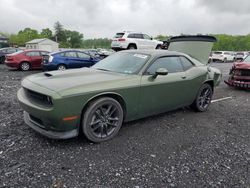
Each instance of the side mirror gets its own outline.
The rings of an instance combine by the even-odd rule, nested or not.
[[[150,37],[150,40],[153,40],[153,37]]]
[[[168,74],[168,70],[164,68],[158,68],[153,76],[154,80],[158,75],[162,75],[163,76]]]

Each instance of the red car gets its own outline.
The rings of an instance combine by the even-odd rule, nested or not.
[[[23,51],[20,51],[6,56],[5,64],[9,67],[22,70],[25,71],[32,69],[39,69],[43,67],[41,67],[42,57],[44,55],[46,55],[50,52],[39,50],[27,50]]]
[[[229,74],[229,79],[224,82],[230,86],[234,86],[242,88],[250,88],[250,55],[243,60],[245,61],[239,62],[235,62],[232,67]]]

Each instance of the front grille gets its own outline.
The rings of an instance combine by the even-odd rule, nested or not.
[[[52,106],[52,101],[51,97],[37,92],[24,88],[26,94],[29,99],[34,102],[39,104],[48,106]]]
[[[240,72],[241,72],[241,76],[250,76],[250,70],[245,69],[241,69]]]

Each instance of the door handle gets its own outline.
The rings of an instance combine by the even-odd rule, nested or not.
[[[186,76],[184,75],[180,77],[183,79],[186,79]]]

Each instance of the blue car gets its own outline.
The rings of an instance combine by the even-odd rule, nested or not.
[[[66,51],[62,51],[54,53],[48,54],[50,55],[45,55],[43,56],[42,65],[44,71],[59,70],[63,70],[68,69],[86,67],[90,67],[102,59],[94,56],[92,56],[88,53],[78,50],[68,50]]]

